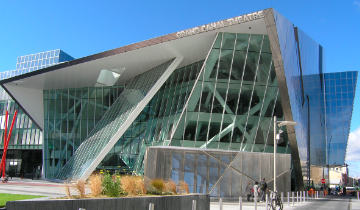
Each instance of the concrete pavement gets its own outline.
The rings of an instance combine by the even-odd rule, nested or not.
[[[65,189],[65,184],[59,183],[55,183],[42,180],[21,179],[17,178],[14,178],[9,180],[9,182],[5,183],[0,183],[0,193],[26,194],[31,195],[37,195],[49,197],[49,198],[62,197],[66,196]],[[75,189],[71,189],[72,194],[77,194]]]
[[[42,180],[38,180],[22,179],[15,178],[6,183],[0,183],[0,193],[6,193],[23,194],[36,195],[47,196],[44,199],[60,197],[66,196],[65,189],[65,184],[59,183],[55,183]],[[326,198],[313,199],[303,202],[295,203],[294,207],[291,202],[289,207],[286,198],[284,204],[284,210],[313,210],[317,209],[322,210],[360,210],[360,200],[358,200],[354,197],[342,197],[330,196]],[[239,206],[238,202],[223,202],[223,210],[239,210]],[[254,210],[255,208],[254,203],[250,202],[244,202],[242,210]],[[211,202],[210,207],[211,210],[219,210],[219,202]],[[264,201],[263,203],[258,203],[257,210],[266,210]],[[71,188],[70,187],[72,196],[77,194],[75,189]],[[86,190],[89,192],[89,189]]]
[[[289,206],[287,202],[283,203],[284,210],[360,210],[360,201],[353,197],[328,197],[324,198],[314,199],[304,202],[295,203],[295,205],[290,204]],[[239,210],[239,204],[234,202],[223,202],[223,210]],[[254,203],[244,202],[241,210],[255,210]],[[219,203],[217,202],[211,202],[210,210],[220,210]],[[257,210],[266,210],[264,202],[257,205]]]

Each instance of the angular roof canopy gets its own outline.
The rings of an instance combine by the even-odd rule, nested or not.
[[[267,34],[264,18],[264,11],[256,12],[203,25],[189,29],[133,44],[107,51],[74,60],[49,67],[7,79],[0,82],[2,86],[23,109],[33,121],[42,129],[44,128],[44,123],[43,90],[56,89],[88,87],[95,86],[102,70],[108,70],[120,74],[117,84],[121,84],[128,79],[145,72],[162,63],[174,57],[182,57],[183,60],[179,67],[187,65],[205,58],[215,37],[217,32],[228,32],[262,34]]]

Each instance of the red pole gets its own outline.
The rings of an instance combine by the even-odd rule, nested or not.
[[[3,167],[4,164],[3,164],[5,157],[5,153],[7,141],[7,132],[8,116],[8,111],[6,111],[5,120],[5,126],[4,135],[3,150],[3,154],[0,165],[0,173],[2,170],[6,170]]]
[[[15,123],[17,114],[17,110],[16,110],[13,117],[12,123],[10,128],[9,135],[8,134],[6,148],[4,151],[4,159],[3,166],[2,177],[5,177],[6,160],[6,155],[9,142],[11,138],[12,130]]]

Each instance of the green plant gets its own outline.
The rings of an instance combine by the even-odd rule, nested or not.
[[[155,179],[151,181],[151,186],[155,188],[157,191],[162,192],[163,192],[165,187],[165,183],[164,180],[160,179]]]
[[[102,184],[103,190],[103,194],[110,197],[117,197],[126,193],[122,190],[119,176],[116,176],[112,177],[109,173],[105,173]]]

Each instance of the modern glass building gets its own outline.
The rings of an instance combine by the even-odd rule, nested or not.
[[[0,88],[0,156],[3,152],[4,142],[5,114],[7,110],[9,113],[9,121],[8,125],[9,127],[16,109],[18,112],[16,119],[16,123],[14,126],[11,139],[9,143],[7,155],[7,172],[10,176],[33,177],[36,172],[39,176],[41,174],[43,141],[43,135],[42,131],[28,116],[24,111],[3,88]],[[60,49],[28,55],[18,57],[16,66],[16,70],[6,71],[0,73],[1,80],[8,79],[12,77],[34,71],[66,61],[73,60],[73,58],[61,50]]]
[[[277,148],[278,153],[291,154],[291,174],[285,167],[283,172],[292,178],[294,187],[302,187],[304,167],[311,165],[343,164],[343,159],[336,162],[332,156],[345,154],[345,147],[335,146],[342,142],[346,144],[349,129],[357,72],[326,74],[323,62],[323,48],[290,22],[271,8],[256,12],[200,26],[133,44],[20,75],[2,81],[1,85],[24,109],[43,132],[44,154],[43,160],[44,176],[48,179],[86,179],[93,171],[101,168],[131,172],[137,174],[144,174],[144,160],[150,147],[182,148],[190,153],[212,151],[205,154],[219,154],[236,159],[237,165],[252,153],[267,155],[273,152],[274,127],[272,119],[296,121],[298,125],[284,127]],[[334,104],[347,108],[343,133],[334,133],[331,120],[338,115],[343,115],[340,109],[336,112],[331,111]],[[200,189],[207,189],[219,181],[215,179],[201,179],[206,188],[193,186],[193,193]],[[271,173],[253,176],[246,175],[249,181],[265,178],[271,182]],[[232,170],[237,170],[231,158],[225,161]],[[346,85],[340,85],[334,94],[331,85],[344,83],[344,77]],[[170,164],[174,158],[163,158],[164,164]],[[217,163],[219,179],[224,172]],[[339,102],[330,102],[339,93]],[[195,170],[183,165],[182,170]],[[179,180],[186,176],[172,176]],[[220,155],[213,160],[222,161]]]
[[[357,78],[358,72],[354,71],[347,71],[349,72],[330,73],[324,75],[325,81],[326,109],[326,116],[327,130],[326,130],[328,142],[328,147],[327,149],[329,154],[328,159],[328,164],[334,166],[339,166],[344,165],[345,158],[348,138],[349,135],[351,119],[354,101]]]

